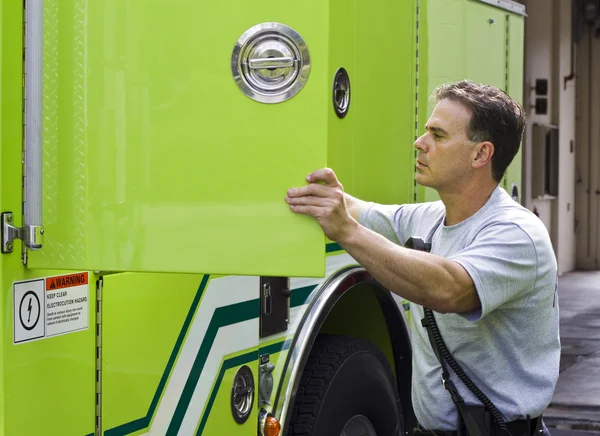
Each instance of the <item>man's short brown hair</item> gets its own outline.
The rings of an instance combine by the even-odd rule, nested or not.
[[[492,159],[492,176],[496,182],[500,182],[506,170],[518,152],[526,123],[526,115],[522,107],[505,92],[498,88],[464,80],[457,82],[443,85],[435,89],[433,93],[433,98],[436,103],[446,99],[461,104],[470,111],[471,117],[467,131],[467,135],[470,141],[475,142],[490,141],[494,146],[494,153]]]

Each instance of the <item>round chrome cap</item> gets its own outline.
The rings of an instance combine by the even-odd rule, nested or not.
[[[297,32],[288,26],[278,23],[262,23],[247,30],[239,39],[234,48],[231,60],[231,66],[234,80],[243,93],[254,100],[265,103],[278,103],[288,100],[299,92],[308,79],[310,68],[310,57],[306,43]]]
[[[347,71],[343,68],[338,69],[334,78],[333,93],[333,102],[336,115],[340,118],[344,118],[348,112],[350,105],[350,97],[351,91],[350,80]]]
[[[245,423],[251,413],[254,396],[254,378],[251,370],[248,366],[244,365],[237,372],[234,379],[231,392],[231,410],[234,420],[239,424]]]

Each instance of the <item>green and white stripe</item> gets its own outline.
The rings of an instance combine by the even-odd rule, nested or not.
[[[263,343],[280,339],[273,348],[281,349],[283,342],[291,340],[306,310],[310,293],[326,279],[300,278],[291,279],[292,292],[289,328],[286,332],[260,340],[258,335],[260,302],[257,297],[259,288],[259,277],[241,276],[214,277],[204,276],[181,331],[153,400],[146,416],[106,431],[107,436],[127,435],[149,427],[148,435],[164,435],[168,436],[201,434],[207,416],[202,416],[210,411],[211,401],[215,396],[220,384],[219,380],[225,370],[224,363],[227,356],[247,350],[255,350],[233,359],[238,366],[245,359],[254,360],[257,356],[256,349]],[[327,277],[344,266],[357,263],[347,254],[332,254],[327,259]]]

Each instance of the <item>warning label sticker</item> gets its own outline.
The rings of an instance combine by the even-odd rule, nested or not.
[[[76,274],[46,278],[46,336],[53,336],[80,330],[88,328],[88,272]]]
[[[24,282],[18,282],[14,284],[14,319],[14,343],[17,343],[46,338],[87,329],[89,318],[89,295],[88,272],[64,275]]]
[[[53,277],[46,278],[46,291],[48,291],[65,288],[83,285],[88,285],[88,273],[86,272],[84,273],[72,274],[63,276]]]

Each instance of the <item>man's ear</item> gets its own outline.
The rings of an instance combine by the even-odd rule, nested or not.
[[[475,153],[473,157],[472,164],[473,168],[480,168],[491,162],[492,157],[494,153],[494,144],[488,141],[483,141],[485,142],[478,143],[475,148]]]

